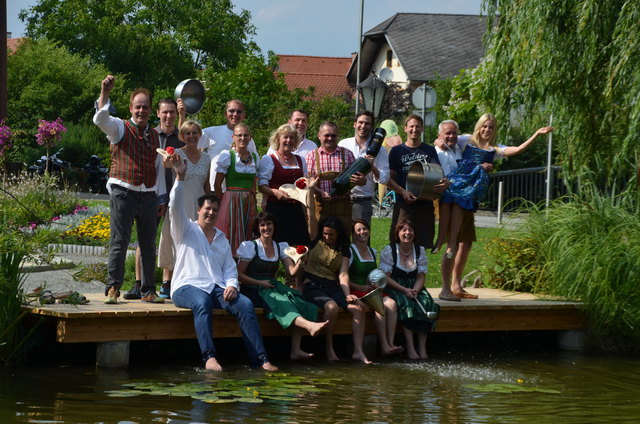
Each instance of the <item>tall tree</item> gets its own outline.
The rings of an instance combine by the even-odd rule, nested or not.
[[[483,68],[484,77],[480,94],[487,104],[491,105],[506,125],[512,111],[522,107],[526,114],[553,113],[554,124],[557,128],[555,139],[559,142],[558,159],[565,171],[565,176],[579,187],[589,186],[604,194],[615,194],[631,189],[630,198],[637,202],[640,149],[640,36],[640,3],[636,0],[575,0],[569,1],[485,0],[483,6],[489,16],[497,17],[498,24],[491,28],[487,38],[489,48]]]
[[[26,23],[27,35],[35,39],[46,38],[60,42],[72,52],[83,54],[104,65],[112,72],[129,74],[132,85],[143,85],[151,88],[176,85],[181,79],[194,77],[194,70],[206,63],[219,69],[224,69],[235,65],[244,52],[250,51],[255,47],[248,40],[255,28],[250,24],[250,13],[245,10],[235,13],[233,4],[227,0],[40,0],[36,6],[20,12],[20,19]]]

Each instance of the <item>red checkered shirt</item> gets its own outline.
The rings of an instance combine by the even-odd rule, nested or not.
[[[307,167],[308,171],[311,175],[329,171],[335,171],[339,173],[349,167],[355,160],[353,153],[350,150],[339,147],[332,153],[326,152],[322,146],[317,149],[312,151],[307,154],[306,159]],[[318,182],[318,186],[323,192],[330,193],[332,186],[332,180],[322,180]],[[316,160],[316,159],[316,154],[319,154],[319,167]]]

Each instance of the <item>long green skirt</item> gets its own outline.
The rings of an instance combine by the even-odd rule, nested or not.
[[[435,327],[435,322],[428,319],[427,318],[418,304],[419,301],[426,312],[439,312],[439,305],[435,303],[433,299],[425,288],[419,292],[417,300],[409,298],[403,293],[388,286],[384,290],[397,302],[398,315],[398,319],[408,330],[430,333]],[[412,288],[415,282],[415,277],[405,277],[395,278],[399,284],[407,288]]]
[[[317,321],[318,306],[304,300],[301,293],[274,279],[269,280],[275,287],[271,289],[260,287],[258,293],[260,297],[268,307],[267,319],[276,319],[283,328],[288,328],[299,315],[310,321]]]

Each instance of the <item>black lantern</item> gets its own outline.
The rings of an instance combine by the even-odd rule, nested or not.
[[[388,87],[386,83],[379,79],[373,72],[372,74],[363,81],[357,86],[358,90],[363,98],[365,109],[371,111],[376,118],[379,114],[384,96]]]

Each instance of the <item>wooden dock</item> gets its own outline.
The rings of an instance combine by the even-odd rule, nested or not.
[[[139,301],[124,301],[116,305],[104,305],[104,296],[96,294],[86,296],[91,302],[86,305],[74,305],[56,304],[31,307],[32,314],[55,321],[56,341],[62,343],[94,342],[98,343],[119,341],[188,339],[195,338],[191,310],[175,307],[171,301],[164,304],[151,304]],[[443,332],[527,331],[534,330],[584,330],[586,322],[581,303],[542,299],[532,294],[510,292],[494,289],[468,289],[473,293],[479,295],[479,299],[458,302],[442,301],[437,298],[440,289],[428,289],[432,296],[440,305],[441,309],[436,331]],[[215,310],[213,321],[215,338],[242,337],[239,328],[234,318],[222,310]],[[263,337],[288,335],[274,320],[266,320],[259,308],[258,311]],[[350,314],[341,310],[335,334],[351,334]],[[375,334],[373,316],[367,316],[367,334]]]

